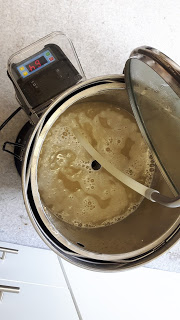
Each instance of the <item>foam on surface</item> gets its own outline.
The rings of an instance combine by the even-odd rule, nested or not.
[[[38,167],[38,181],[40,196],[46,208],[57,217],[71,224],[82,227],[99,227],[112,224],[125,218],[137,208],[142,201],[143,197],[124,185],[110,174],[103,167],[99,170],[93,170],[91,166],[93,159],[81,145],[76,138],[72,130],[77,128],[96,150],[117,168],[141,183],[150,186],[154,170],[154,163],[147,147],[140,133],[135,120],[133,116],[123,109],[103,102],[86,103],[77,104],[63,113],[50,130],[46,138],[41,151]]]

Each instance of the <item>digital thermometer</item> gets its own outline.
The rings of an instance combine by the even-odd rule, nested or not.
[[[42,110],[49,105],[53,98],[63,92],[70,87],[78,83],[82,78],[80,74],[71,62],[58,45],[54,44],[46,44],[44,48],[31,56],[17,63],[13,63],[11,67],[12,77],[8,74],[13,83],[15,87],[17,96],[23,107],[24,102],[23,95],[24,95],[32,109],[38,108],[38,110]],[[17,90],[17,84],[20,90]],[[20,91],[24,94],[20,95]]]

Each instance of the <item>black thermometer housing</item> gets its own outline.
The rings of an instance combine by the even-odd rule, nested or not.
[[[54,44],[46,44],[43,49],[35,54],[24,60],[16,64],[14,62],[12,65],[12,70],[13,76],[16,81],[22,92],[33,109],[43,110],[47,106],[51,103],[52,99],[63,92],[70,87],[78,83],[82,78],[82,77],[58,45]],[[16,86],[8,72],[9,79],[10,78],[14,85],[18,99],[23,106],[25,103],[20,93],[16,88]]]

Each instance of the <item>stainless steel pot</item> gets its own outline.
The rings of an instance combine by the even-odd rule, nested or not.
[[[130,268],[146,262],[154,258],[166,250],[179,239],[179,230],[180,208],[173,209],[164,207],[157,203],[153,203],[145,198],[141,204],[135,212],[125,219],[113,225],[101,228],[93,229],[85,229],[71,226],[64,222],[61,222],[54,217],[48,218],[44,210],[38,193],[37,176],[37,167],[39,155],[42,145],[48,131],[59,116],[70,106],[78,101],[104,101],[118,104],[125,109],[132,113],[123,75],[114,75],[112,76],[100,77],[83,82],[66,91],[53,102],[42,116],[38,123],[35,127],[27,146],[23,164],[22,177],[22,184],[24,200],[28,214],[37,232],[49,247],[60,256],[73,263],[82,267],[97,270],[110,271]],[[158,168],[156,170],[153,181],[153,187],[168,196],[172,196],[172,193],[162,176]]]

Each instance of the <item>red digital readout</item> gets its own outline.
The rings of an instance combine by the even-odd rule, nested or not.
[[[35,60],[30,63],[31,64],[26,65],[26,69],[27,68],[29,72],[31,72],[37,69],[48,62],[45,58],[46,57],[42,56],[40,58]]]
[[[35,60],[34,64],[35,63],[35,65],[30,65],[30,64],[28,66],[29,67],[29,71],[31,72],[32,71],[36,69],[36,66],[37,66],[37,69],[38,67],[41,67],[41,64],[39,60]],[[35,66],[35,65],[37,65]]]

